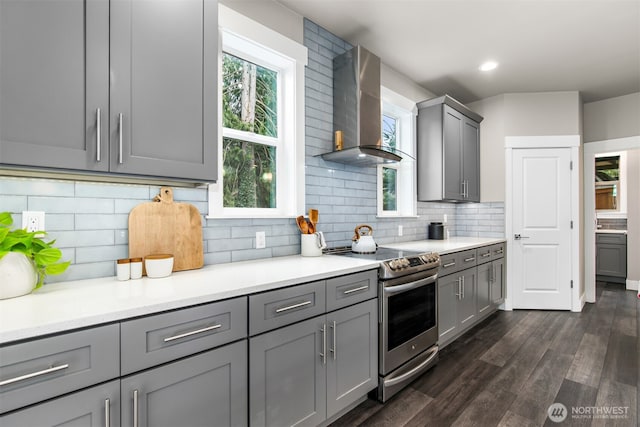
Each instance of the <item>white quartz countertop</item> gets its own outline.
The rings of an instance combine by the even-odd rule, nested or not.
[[[380,265],[375,261],[329,255],[318,257],[293,256],[206,266],[201,269],[174,273],[169,277],[158,279],[143,278],[138,280],[118,281],[113,277],[48,284],[28,295],[0,301],[0,344],[8,342],[150,314],[229,298],[376,268]]]
[[[415,241],[391,244],[383,244],[382,246],[402,250],[425,252],[436,252],[442,255],[453,252],[480,247],[493,244],[506,242],[504,238],[461,237],[454,237],[444,240],[427,240]]]

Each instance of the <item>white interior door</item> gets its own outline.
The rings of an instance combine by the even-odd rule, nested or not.
[[[513,206],[512,229],[514,234],[507,237],[513,239],[510,255],[513,268],[513,309],[547,309],[570,310],[572,291],[571,286],[572,270],[571,211],[571,148],[528,148],[513,150],[512,177],[512,196]]]

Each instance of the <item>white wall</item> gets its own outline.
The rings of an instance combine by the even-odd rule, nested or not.
[[[484,117],[481,127],[480,145],[481,165],[481,202],[505,201],[505,169],[504,138],[508,136],[581,135],[582,131],[580,94],[574,91],[565,92],[513,93],[500,95],[468,104],[469,108]]]
[[[220,0],[220,3],[231,8],[247,17],[264,25],[303,45],[303,17],[295,12],[272,0]]]
[[[384,63],[381,63],[381,85],[416,102],[434,98],[436,95],[430,92],[412,81],[407,77]]]
[[[600,141],[640,135],[640,92],[627,95],[584,104],[584,127],[583,142],[587,142]]]
[[[640,184],[640,153],[640,149],[636,149],[627,151],[627,179],[630,184],[627,188],[627,266],[627,280],[640,281]]]

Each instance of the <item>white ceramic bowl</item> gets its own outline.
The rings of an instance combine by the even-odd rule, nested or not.
[[[149,278],[159,278],[166,277],[170,275],[172,271],[174,262],[174,258],[172,254],[153,254],[145,257],[145,267],[146,273]]]

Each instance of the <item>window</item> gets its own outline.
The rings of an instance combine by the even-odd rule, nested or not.
[[[220,140],[218,154],[220,174],[216,183],[209,185],[209,217],[292,217],[304,209],[304,70],[307,54],[305,47],[223,6],[219,5],[222,41],[220,83]]]
[[[378,165],[378,216],[385,217],[416,216],[415,171],[415,123],[415,103],[383,87],[381,92],[383,101],[382,112],[382,142],[385,146],[400,150],[402,158],[400,163]]]
[[[626,175],[626,152],[620,153],[610,153],[598,155],[595,159],[595,197],[596,211],[598,211],[598,216],[615,216],[626,213],[626,194],[627,190]]]

